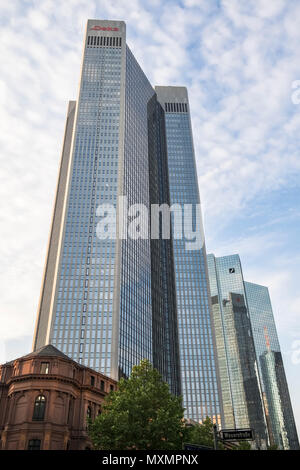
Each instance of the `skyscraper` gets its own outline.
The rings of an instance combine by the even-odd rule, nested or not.
[[[208,258],[208,266],[214,318],[216,331],[216,336],[224,414],[224,424],[226,428],[250,428],[254,429],[259,444],[266,443],[267,435],[259,376],[256,355],[245,290],[241,263],[238,255],[227,256],[218,258],[209,253]]]
[[[280,347],[271,303],[268,288],[264,286],[248,282],[244,282],[245,287],[254,341],[258,363],[265,406],[269,433],[271,442],[276,444],[280,449],[299,449],[299,445],[295,423]]]
[[[150,204],[168,202],[169,195],[165,139],[161,108],[154,90],[126,44],[126,27],[124,22],[87,20],[78,102],[70,102],[68,112],[58,185],[34,341],[34,350],[49,342],[77,361],[116,379],[130,374],[132,367],[146,357],[158,368],[174,393],[180,393],[180,373],[178,355],[176,300],[174,296],[174,273],[171,239],[158,245],[148,237],[134,239],[127,237],[124,230],[126,224],[124,213],[120,208],[120,199],[132,209],[136,203],[149,208]],[[112,205],[116,211],[116,237],[98,237],[96,227],[98,222]]]
[[[171,239],[151,237],[128,237],[124,206],[130,208],[127,215],[136,216],[138,204],[150,209],[153,205],[188,204],[194,206],[200,205],[187,92],[184,87],[158,87],[154,90],[126,44],[125,22],[89,20],[86,31],[78,102],[70,102],[68,113],[57,193],[35,334],[34,350],[50,342],[77,361],[96,369],[116,379],[130,374],[132,366],[147,357],[169,383],[173,392],[178,394],[181,390],[180,369],[183,377],[182,393],[187,418],[202,420],[209,416],[219,422],[221,414],[218,391],[218,377],[208,280],[205,246],[200,243],[198,249],[186,249],[186,240],[178,239],[173,217]],[[95,226],[112,204],[116,210],[116,237],[99,237]],[[198,208],[193,207],[196,212],[187,216],[193,227],[197,221]],[[152,235],[153,221],[151,217],[149,228]],[[158,223],[159,233],[163,231],[162,223]]]
[[[209,416],[220,424],[221,405],[219,401],[219,389],[213,321],[211,310],[205,243],[196,249],[186,249],[186,237],[177,237],[177,228],[173,222],[173,247],[179,335],[183,401],[187,417],[200,421]],[[165,120],[168,158],[168,167],[170,194],[170,204],[182,206],[188,203],[194,207],[200,203],[191,124],[189,103],[186,87],[171,87],[155,86],[157,97],[165,112]],[[189,216],[195,226],[195,212]]]

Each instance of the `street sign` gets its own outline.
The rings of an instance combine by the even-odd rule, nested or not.
[[[206,446],[202,445],[190,444],[186,443],[188,444],[184,444],[184,450],[187,451],[203,451],[207,450],[209,451],[214,449],[211,447]]]
[[[220,431],[220,436],[221,440],[226,441],[235,441],[250,440],[254,440],[254,431],[251,429],[226,429]]]

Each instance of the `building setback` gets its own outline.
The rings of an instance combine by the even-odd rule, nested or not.
[[[254,341],[260,374],[269,434],[271,443],[276,445],[281,449],[299,449],[299,444],[295,422],[280,347],[271,303],[268,288],[264,286],[248,282],[244,282]]]

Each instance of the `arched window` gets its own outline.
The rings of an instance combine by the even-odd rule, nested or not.
[[[87,418],[90,419],[91,419],[92,415],[92,411],[90,406],[88,406],[87,411]]]
[[[36,398],[34,406],[33,419],[34,420],[40,421],[44,420],[46,404],[46,400],[45,396],[41,395],[40,395]]]

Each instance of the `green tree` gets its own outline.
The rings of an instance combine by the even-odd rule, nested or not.
[[[270,444],[272,445],[268,446],[267,450],[278,450],[278,445],[276,444]]]
[[[213,424],[211,419],[208,417],[200,424],[196,424],[192,426],[186,428],[185,435],[185,442],[192,444],[204,445],[209,447],[214,448],[214,439]],[[242,441],[238,443],[234,443],[231,447],[222,444],[222,442],[218,441],[218,450],[225,450],[227,446],[229,450],[250,450],[252,445],[247,441]]]
[[[192,426],[186,427],[185,434],[185,441],[191,444],[195,444],[202,445],[214,448],[214,441],[213,424],[210,418],[208,417],[200,424],[196,424]]]
[[[180,397],[175,397],[170,393],[168,384],[163,381],[158,371],[154,369],[149,361],[144,360],[137,366],[133,367],[130,379],[121,379],[117,390],[112,392],[106,397],[101,414],[89,426],[89,435],[95,449],[111,450],[138,449],[148,449],[163,450],[172,449],[177,450],[181,449],[184,429],[183,410]]]
[[[194,424],[196,425],[186,427],[184,438],[186,443],[195,444],[201,445],[209,447],[214,448],[214,438],[213,423],[210,417],[206,417],[201,424]],[[221,442],[218,442],[218,449],[223,451],[224,447]]]
[[[247,441],[241,441],[237,446],[236,450],[251,450],[251,444]]]

